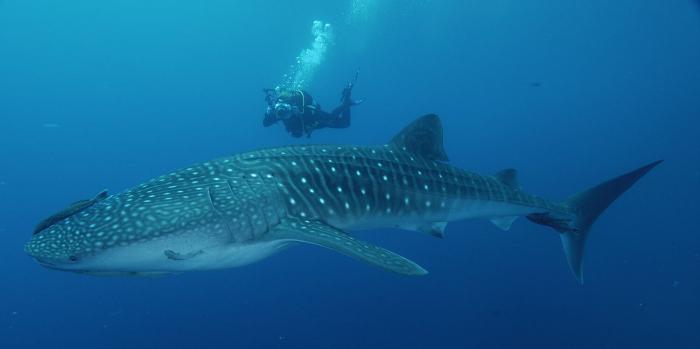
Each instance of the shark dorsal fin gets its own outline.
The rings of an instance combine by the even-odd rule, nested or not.
[[[440,119],[436,114],[429,114],[420,117],[408,125],[389,142],[390,145],[430,160],[449,161],[443,146],[443,131]]]
[[[520,185],[517,178],[517,171],[514,169],[505,169],[495,173],[494,177],[504,184],[512,189],[520,189]]]

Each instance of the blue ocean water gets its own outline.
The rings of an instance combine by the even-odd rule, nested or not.
[[[1,348],[157,348],[161,347],[292,348],[526,348],[700,348],[700,202],[700,5],[693,1],[514,1],[365,0],[268,2],[211,1],[195,2],[141,1],[1,1],[0,6],[0,344]],[[358,232],[359,236],[413,259],[431,272],[422,278],[393,275],[324,249],[301,245],[244,268],[153,278],[99,278],[44,269],[22,251],[36,222],[79,198],[90,197],[105,188],[115,193],[172,170],[215,157],[265,147],[304,143],[383,144],[416,116],[438,112],[445,127],[445,146],[454,166],[486,173],[517,167],[524,190],[556,200],[657,159],[667,160],[610,207],[593,227],[587,248],[584,285],[579,285],[569,271],[555,231],[520,220],[506,233],[481,220],[450,223],[444,241],[412,232],[389,229]],[[279,126],[264,129],[260,123],[266,106],[260,89],[277,85],[301,70],[304,85],[327,110],[338,102],[339,92],[359,67],[361,73],[353,95],[367,101],[354,109],[350,129],[317,131],[310,139],[293,139]],[[332,37],[316,42],[311,29],[315,19],[332,24]]]

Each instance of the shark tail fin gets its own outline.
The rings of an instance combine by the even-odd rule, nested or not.
[[[559,231],[563,247],[569,266],[579,282],[583,283],[582,272],[585,244],[589,230],[601,213],[620,196],[642,177],[663,161],[656,161],[630,172],[609,180],[587,190],[581,192],[569,198],[564,202],[574,213],[573,217],[562,219],[548,213],[531,215],[527,218],[539,224],[548,225]]]

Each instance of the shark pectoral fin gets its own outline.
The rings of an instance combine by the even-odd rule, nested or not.
[[[393,272],[406,275],[425,275],[427,271],[415,263],[397,254],[367,242],[357,239],[338,229],[319,221],[304,220],[293,218],[287,218],[282,220],[279,226],[269,233],[269,239],[286,239],[318,245]]]
[[[495,226],[504,231],[508,231],[510,228],[512,224],[518,217],[519,216],[504,216],[506,217],[501,217],[491,218],[490,220]]]
[[[178,261],[190,259],[199,255],[203,253],[202,249],[197,251],[187,253],[185,254],[180,253],[170,250],[165,250],[164,253],[167,258],[172,260],[176,260]]]

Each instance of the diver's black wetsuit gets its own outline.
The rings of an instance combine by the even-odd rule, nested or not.
[[[337,107],[330,113],[322,110],[319,104],[314,101],[312,96],[308,92],[300,90],[292,91],[285,97],[280,98],[280,100],[295,106],[300,111],[285,119],[281,119],[284,124],[287,131],[294,137],[300,137],[304,135],[310,136],[313,131],[322,128],[346,128],[350,126],[351,118],[351,107],[353,103],[350,97],[350,93],[351,85],[344,90],[341,105]],[[280,120],[273,110],[265,115],[263,122],[264,127],[271,126]]]

